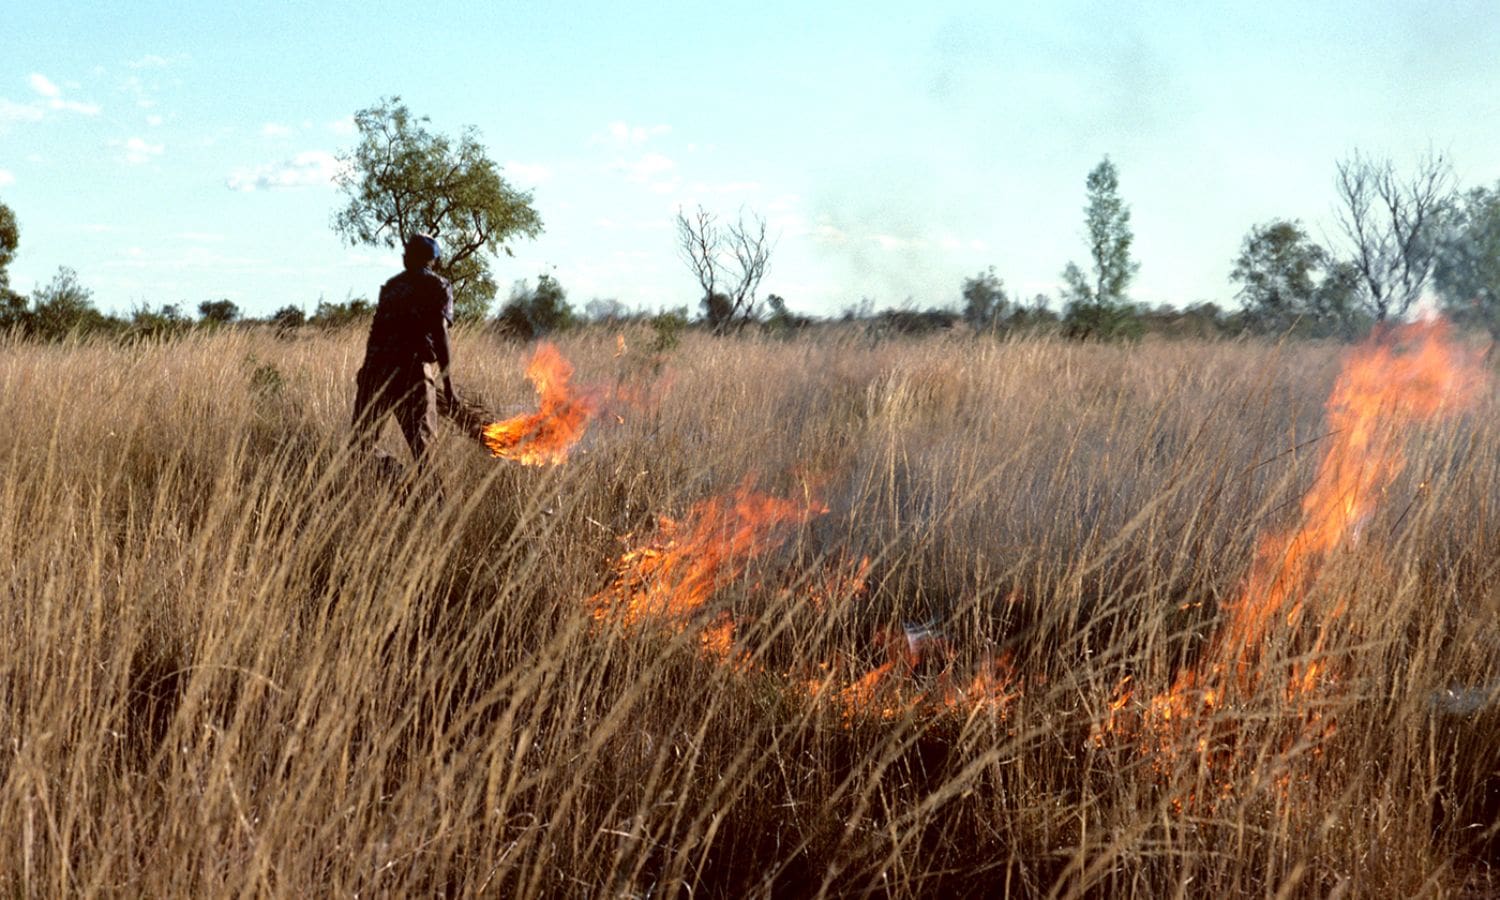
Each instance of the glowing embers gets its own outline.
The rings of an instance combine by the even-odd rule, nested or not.
[[[1224,619],[1195,666],[1179,672],[1170,690],[1139,703],[1125,679],[1094,736],[1096,746],[1111,738],[1136,738],[1160,773],[1175,768],[1181,755],[1194,754],[1200,769],[1232,757],[1239,733],[1250,717],[1280,723],[1287,745],[1305,749],[1332,734],[1336,724],[1319,701],[1338,689],[1341,673],[1326,659],[1333,630],[1348,612],[1350,599],[1314,589],[1334,551],[1351,545],[1406,462],[1401,443],[1411,426],[1463,409],[1477,396],[1485,374],[1477,355],[1451,342],[1443,322],[1434,321],[1393,329],[1353,352],[1346,361],[1326,405],[1329,437],[1312,486],[1301,502],[1301,519],[1293,530],[1265,535],[1258,541],[1250,571],[1236,598],[1225,606]],[[1296,651],[1287,663],[1266,664],[1263,654],[1274,638]]]
[[[828,664],[820,665],[818,675],[802,682],[811,701],[834,708],[847,726],[860,721],[896,719],[911,716],[933,717],[952,713],[967,716],[982,712],[1006,719],[1012,703],[1022,694],[1023,684],[1008,654],[982,653],[977,660],[963,660],[947,640],[926,629],[909,627],[881,633],[875,645],[886,653],[887,659],[861,675],[841,674]]]
[[[481,439],[494,456],[517,461],[524,465],[556,465],[566,461],[571,450],[582,437],[598,407],[597,399],[586,396],[569,384],[574,368],[551,343],[542,343],[537,348],[526,370],[526,377],[536,388],[540,410],[484,426]]]

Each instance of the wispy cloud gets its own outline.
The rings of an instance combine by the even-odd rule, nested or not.
[[[127,61],[126,66],[132,69],[147,69],[164,68],[170,65],[172,60],[156,54],[148,54],[138,59]]]
[[[291,127],[280,123],[272,122],[268,122],[263,125],[261,129],[261,135],[268,137],[280,137],[290,135],[292,131]]]
[[[95,103],[66,99],[62,95],[62,89],[41,73],[33,73],[26,78],[31,89],[42,98],[48,109],[72,112],[90,116],[100,113],[100,107]]]
[[[0,98],[0,124],[20,122],[32,122],[40,120],[44,115],[43,109],[38,105],[17,103],[5,98]]]
[[[125,162],[132,165],[139,165],[144,164],[163,154],[165,147],[162,143],[151,143],[140,137],[132,137],[122,142]]]
[[[660,124],[648,126],[630,124],[624,121],[614,121],[609,124],[603,133],[594,136],[594,142],[620,146],[637,146],[645,143],[652,138],[670,133],[672,129],[670,125]]]
[[[148,109],[156,106],[156,102],[146,84],[138,75],[129,75],[121,80],[119,84],[119,90],[131,96],[138,108]]]
[[[239,192],[331,185],[343,166],[333,154],[325,151],[307,151],[280,162],[235,170],[226,178],[226,187]]]
[[[0,187],[5,187],[14,184],[15,180],[15,176],[10,170],[0,169]]]
[[[78,113],[83,115],[92,116],[96,115],[101,111],[101,107],[96,103],[76,101],[55,98],[49,102],[49,106],[53,109]]]
[[[648,153],[638,159],[632,161],[618,160],[609,167],[614,171],[621,172],[630,180],[636,182],[645,182],[676,168],[676,162],[660,153]]]
[[[58,98],[61,94],[60,88],[43,75],[39,73],[33,73],[27,79],[28,83],[35,92],[46,98]]]
[[[334,134],[342,136],[352,134],[356,131],[355,119],[351,116],[346,116],[332,121],[327,124],[327,129]]]

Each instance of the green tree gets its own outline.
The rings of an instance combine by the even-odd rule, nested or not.
[[[1133,239],[1129,208],[1120,197],[1118,171],[1107,155],[1086,177],[1085,223],[1092,269],[1088,275],[1071,260],[1063,272],[1066,329],[1072,336],[1106,338],[1131,335],[1136,329],[1127,289],[1139,267],[1130,254]]]
[[[499,166],[488,158],[474,127],[467,128],[456,140],[427,130],[427,117],[414,117],[397,96],[355,113],[355,123],[361,137],[357,147],[339,157],[346,167],[336,180],[350,202],[334,215],[333,228],[348,244],[400,247],[409,235],[423,231],[440,239],[445,254],[437,270],[453,283],[456,318],[473,322],[485,317],[497,289],[490,268],[490,256],[501,251],[512,254],[508,242],[517,237],[535,238],[543,229],[529,192],[517,190],[502,177]]]
[[[311,317],[307,320],[309,324],[325,328],[336,328],[359,324],[366,324],[362,321],[374,314],[374,306],[364,297],[349,297],[343,302],[328,301],[320,297],[319,301]]]
[[[1230,275],[1231,281],[1241,286],[1237,294],[1249,326],[1256,330],[1271,332],[1283,332],[1314,315],[1319,283],[1330,262],[1325,250],[1310,240],[1299,221],[1273,220],[1252,228],[1245,238]]]
[[[1500,338],[1500,182],[1491,188],[1479,187],[1468,191],[1456,206],[1444,237],[1440,240],[1433,276],[1434,285],[1443,309],[1457,321],[1488,329],[1493,336]]]
[[[49,284],[37,290],[32,299],[33,307],[29,317],[30,331],[41,339],[58,340],[76,333],[80,334],[102,329],[108,324],[108,319],[93,306],[92,292],[81,284],[74,269],[62,265]]]
[[[555,277],[545,273],[540,275],[535,289],[524,279],[515,283],[510,295],[497,317],[497,325],[506,333],[527,339],[570,327],[577,320],[574,311],[566,298],[566,291]]]
[[[278,332],[288,332],[301,327],[307,323],[307,316],[302,308],[292,305],[288,305],[279,309],[271,316],[269,321],[276,326]]]
[[[964,280],[961,293],[963,300],[963,318],[973,329],[980,330],[994,327],[1004,314],[1009,302],[1003,281],[992,267]]]
[[[131,337],[153,339],[160,339],[174,337],[183,333],[192,327],[192,319],[185,314],[179,304],[163,304],[154,309],[143,304],[132,311],[127,331]]]
[[[765,320],[766,329],[775,334],[789,335],[793,332],[810,326],[813,321],[811,317],[791,311],[783,297],[775,293],[767,295],[766,302],[769,312]]]
[[[0,295],[9,294],[8,266],[13,259],[19,244],[20,231],[18,223],[12,211],[4,204],[0,202]]]
[[[7,268],[14,257],[19,244],[19,226],[13,212],[0,202],[0,333],[15,328],[26,328],[29,315],[26,298],[10,289]]]
[[[237,305],[227,299],[200,302],[198,309],[201,319],[205,324],[214,325],[228,325],[240,319],[240,311]]]

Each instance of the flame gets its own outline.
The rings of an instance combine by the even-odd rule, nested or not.
[[[580,440],[597,408],[597,402],[570,387],[573,367],[551,343],[542,343],[537,348],[526,369],[526,377],[535,387],[539,400],[539,411],[483,426],[482,439],[493,456],[517,461],[524,465],[556,465],[566,461],[572,448]]]
[[[1293,635],[1311,631],[1309,660],[1291,669],[1282,698],[1295,703],[1337,687],[1338,671],[1318,655],[1336,624],[1348,611],[1349,598],[1338,598],[1317,612],[1308,608],[1309,591],[1330,553],[1357,540],[1361,529],[1375,511],[1382,495],[1406,465],[1400,439],[1413,425],[1464,409],[1477,397],[1485,378],[1479,357],[1450,341],[1445,322],[1435,320],[1392,329],[1356,350],[1347,358],[1325,407],[1330,437],[1312,486],[1301,502],[1301,519],[1294,529],[1264,536],[1257,545],[1250,572],[1198,665],[1180,672],[1169,691],[1153,697],[1140,709],[1130,709],[1131,690],[1122,681],[1094,738],[1096,745],[1107,735],[1141,734],[1145,750],[1155,756],[1157,771],[1166,772],[1175,757],[1190,748],[1206,757],[1232,738],[1214,714],[1252,697],[1264,674],[1260,662],[1266,640],[1281,627]],[[1304,737],[1327,737],[1337,725],[1318,710],[1304,710],[1300,717]]]
[[[1355,537],[1374,512],[1381,494],[1404,468],[1406,460],[1399,441],[1403,429],[1469,405],[1477,395],[1482,373],[1477,357],[1450,342],[1444,321],[1435,320],[1402,327],[1351,354],[1326,404],[1330,440],[1309,493],[1303,498],[1301,524],[1291,532],[1269,536],[1260,543],[1246,585],[1229,609],[1228,621],[1219,636],[1219,656],[1234,664],[1236,677],[1243,683],[1265,637],[1278,619],[1294,629],[1304,619],[1306,589],[1330,552]],[[1323,625],[1343,614],[1343,603],[1328,611]]]
[[[1435,321],[1390,330],[1349,355],[1326,404],[1329,436],[1295,528],[1260,537],[1250,570],[1197,665],[1181,671],[1166,692],[1144,697],[1128,675],[1117,684],[1091,740],[1099,746],[1109,737],[1130,737],[1163,776],[1173,771],[1184,754],[1197,753],[1195,772],[1210,772],[1211,782],[1172,800],[1173,809],[1197,808],[1233,795],[1237,783],[1220,768],[1237,747],[1234,716],[1223,715],[1253,700],[1265,674],[1261,661],[1267,639],[1282,631],[1312,646],[1289,671],[1278,697],[1298,704],[1339,687],[1340,671],[1319,652],[1351,601],[1343,596],[1310,608],[1310,589],[1330,555],[1354,541],[1405,464],[1403,433],[1419,423],[1462,409],[1478,395],[1484,375],[1477,356],[1451,343],[1443,323]],[[695,635],[701,657],[737,672],[765,675],[738,641],[738,623],[726,609],[708,616],[715,594],[745,577],[753,561],[783,545],[800,526],[828,510],[819,503],[780,498],[754,491],[746,483],[729,496],[699,501],[680,519],[663,517],[642,541],[626,534],[627,550],[613,563],[611,584],[587,600],[592,617],[634,629],[650,624],[671,633]],[[1006,720],[1026,686],[1043,680],[1022,678],[1009,655],[989,653],[963,664],[952,641],[931,625],[876,633],[877,663],[861,667],[849,661],[808,663],[777,674],[801,699],[834,709],[848,728],[858,721],[882,722],[906,716],[987,713]],[[871,562],[831,560],[792,587],[755,583],[751,592],[803,601],[822,615],[864,594]],[[1332,716],[1308,703],[1298,717],[1301,738],[1314,748],[1337,728]],[[1290,787],[1298,777],[1282,772],[1275,782]]]
[[[712,498],[696,503],[683,521],[660,516],[655,534],[616,560],[612,584],[589,600],[595,619],[613,619],[629,626],[652,620],[678,625],[706,604],[718,590],[741,576],[753,560],[780,545],[795,527],[827,511],[821,504],[784,499],[752,490],[748,484],[743,484],[728,498]]]
[[[738,624],[728,611],[707,614],[717,593],[745,577],[753,562],[784,545],[801,525],[828,511],[820,502],[782,498],[755,491],[746,482],[728,496],[707,499],[694,504],[682,519],[659,517],[655,530],[641,540],[627,534],[628,549],[614,561],[612,582],[586,602],[595,621],[616,623],[631,632],[650,627],[668,633],[695,635],[700,656],[740,673],[763,672],[737,642]],[[796,671],[781,672],[781,678],[808,699],[833,705],[847,726],[858,719],[888,720],[908,714],[980,709],[1003,710],[1019,692],[1009,657],[986,661],[975,673],[953,664],[953,646],[942,636],[926,630],[891,628],[876,635],[875,645],[888,659],[860,675],[841,676],[828,661],[817,665],[821,677],[799,677]],[[836,605],[863,594],[871,565],[869,559],[836,559],[797,579],[796,597],[818,613],[829,613]],[[757,583],[757,590],[787,599],[794,588],[776,590]]]

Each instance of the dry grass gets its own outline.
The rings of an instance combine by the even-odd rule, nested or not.
[[[1352,612],[1316,652],[1340,674],[1314,701],[1333,732],[1306,735],[1307,710],[1274,685],[1217,715],[1215,733],[1233,735],[1212,759],[1189,752],[1165,766],[1127,741],[1091,741],[1123,676],[1148,697],[1194,659],[1247,571],[1257,533],[1290,524],[1315,468],[1339,347],[1182,343],[1125,348],[937,339],[873,344],[852,336],[765,343],[689,339],[660,366],[636,352],[617,359],[611,334],[563,341],[582,381],[624,383],[658,401],[597,425],[568,465],[539,471],[493,460],[452,433],[436,450],[437,480],[397,490],[361,474],[344,449],[360,334],[281,339],[236,331],[155,347],[5,345],[0,352],[0,573],[8,596],[0,628],[0,892],[16,896],[422,895],[561,896],[1478,896],[1500,893],[1500,716],[1494,690],[1465,715],[1441,711],[1432,698],[1450,685],[1491,685],[1500,666],[1500,422],[1495,404],[1411,435],[1410,464],[1356,544],[1329,562],[1312,593],[1348,599]],[[621,536],[736,486],[750,473],[779,495],[816,492],[831,509],[714,602],[737,611],[755,672],[714,665],[688,635],[598,627],[584,601],[606,584]],[[934,620],[956,646],[1010,652],[1025,689],[1006,709],[857,717],[809,700],[784,673],[823,660],[852,679],[882,659],[882,628]],[[470,334],[458,342],[462,383],[519,410],[529,404],[521,348]],[[872,559],[869,590],[819,617],[799,595],[801,573],[864,555]],[[1266,672],[1285,671],[1310,651],[1290,633],[1264,649]]]

